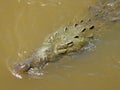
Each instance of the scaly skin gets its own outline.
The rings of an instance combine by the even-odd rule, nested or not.
[[[89,44],[91,38],[92,40],[94,36],[94,34],[96,31],[96,23],[95,25],[97,18],[100,22],[102,21],[98,19],[100,19],[107,21],[116,21],[120,20],[120,1],[118,0],[113,0],[115,1],[109,0],[104,1],[106,2],[102,2],[98,5],[90,8],[92,13],[95,13],[91,16],[93,16],[91,19],[83,21],[82,19],[80,22],[79,22],[72,25],[62,26],[55,32],[49,35],[44,41],[40,48],[39,48],[26,60],[17,64],[15,64],[14,68],[16,72],[21,74],[22,73],[33,74],[37,75],[39,72],[47,63],[55,61],[63,57],[64,56],[71,54],[73,54],[82,50],[83,50],[84,47]]]
[[[55,61],[61,58],[66,55],[73,54],[76,52],[80,51],[81,49],[89,43],[89,39],[90,39],[94,36],[92,35],[94,31],[95,30],[91,30],[95,28],[91,23],[90,19],[89,21],[89,25],[87,22],[87,24],[82,21],[78,23],[77,23],[74,25],[64,26],[60,27],[57,31],[47,37],[43,43],[40,48],[38,48],[36,52],[35,52],[26,60],[22,62],[15,65],[15,68],[18,73],[20,73],[29,72],[29,73],[33,72],[33,71],[35,67],[35,71],[36,69],[40,69],[44,67],[46,63]],[[87,32],[91,32],[92,33],[87,33]]]

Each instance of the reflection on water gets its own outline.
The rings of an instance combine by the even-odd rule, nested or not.
[[[120,36],[120,32],[119,30],[120,28],[119,23],[109,28],[112,29],[101,34],[101,37],[93,51],[89,51],[82,54],[78,57],[66,57],[62,60],[58,62],[49,64],[44,71],[45,73],[44,75],[39,78],[41,79],[28,79],[24,78],[20,80],[20,79],[16,78],[9,72],[9,68],[7,64],[11,65],[16,62],[22,60],[23,60],[33,51],[39,46],[47,35],[52,32],[57,28],[62,25],[65,25],[69,23],[74,22],[74,19],[77,20],[86,16],[87,10],[89,6],[94,4],[97,0],[41,0],[11,0],[13,1],[5,0],[0,0],[0,43],[1,41],[0,48],[0,64],[1,62],[0,69],[0,81],[1,86],[0,89],[3,90],[13,89],[20,90],[41,90],[39,89],[46,90],[50,89],[57,90],[80,90],[78,89],[85,90],[107,90],[120,89],[119,82],[120,84],[120,54],[119,56],[120,51],[119,48],[120,44],[119,40]]]

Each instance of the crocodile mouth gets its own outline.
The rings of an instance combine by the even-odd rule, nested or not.
[[[28,76],[26,77],[34,78],[38,78],[43,75],[44,75],[45,72],[44,69],[48,64],[49,63],[45,62],[41,64],[38,59],[37,61],[36,59],[36,62],[34,61],[32,57],[30,58],[27,59],[27,60],[17,63],[14,64],[11,71],[14,76],[20,79],[23,79],[21,78]]]
[[[12,74],[14,76],[19,79],[27,78],[31,78],[29,79],[34,78],[39,78],[44,75],[45,72],[43,68],[41,69],[37,67],[31,67],[26,65],[22,63],[18,63],[20,64],[14,64],[14,68],[13,65],[11,68],[9,65],[9,70]],[[48,65],[47,63],[45,66]],[[27,68],[26,69],[26,67],[27,67]]]

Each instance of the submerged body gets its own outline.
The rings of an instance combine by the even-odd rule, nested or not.
[[[96,30],[96,22],[99,23],[103,22],[101,21],[104,21],[104,23],[108,22],[113,21],[113,22],[118,21],[120,20],[120,0],[102,0],[99,5],[95,6],[90,8],[92,13],[95,13],[91,16],[89,17],[92,19],[81,20],[78,22],[70,25],[64,26],[62,26],[56,30],[57,31],[53,33],[48,36],[44,41],[40,48],[37,49],[28,59],[24,61],[14,65],[15,73],[23,74],[26,73],[32,75],[39,75],[40,71],[47,63],[56,61],[56,60],[60,59],[64,56],[68,55],[73,54],[75,53],[83,50],[85,46],[89,45],[91,39],[94,39],[94,35],[96,31],[98,28]]]

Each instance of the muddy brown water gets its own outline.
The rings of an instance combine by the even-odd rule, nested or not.
[[[46,73],[38,79],[25,78],[21,79],[17,78],[11,74],[9,65],[15,62],[26,58],[33,51],[38,47],[39,47],[42,42],[46,36],[62,25],[65,25],[86,16],[88,7],[94,5],[97,0],[0,0],[0,90],[89,90],[120,90],[120,34],[120,28],[119,23],[113,25],[109,30],[102,33],[100,38],[95,45],[96,47],[89,51],[85,52],[79,56],[71,57],[64,57],[61,61],[54,63],[50,64],[45,70]]]

